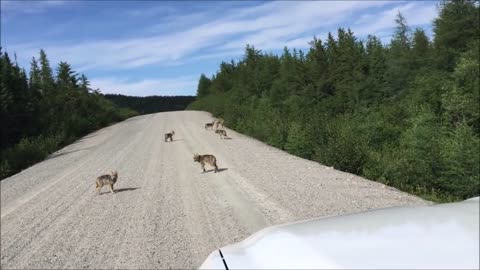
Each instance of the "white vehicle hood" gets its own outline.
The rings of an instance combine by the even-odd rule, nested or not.
[[[257,232],[241,242],[221,248],[212,252],[200,267],[200,269],[228,269],[232,269],[391,269],[479,269],[479,197],[461,202],[418,207],[399,207],[374,210],[353,214],[330,217],[270,227]]]

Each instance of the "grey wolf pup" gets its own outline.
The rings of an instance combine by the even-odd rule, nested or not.
[[[213,129],[215,122],[216,121],[214,121],[210,123],[206,123],[205,125],[205,129],[209,129],[207,128]]]
[[[169,138],[172,143],[173,139],[173,135],[175,135],[175,132],[173,131],[169,133],[166,133],[165,136],[165,141],[166,143]]]
[[[218,129],[220,125],[223,129],[224,127],[224,119],[220,118],[216,120],[215,123],[215,129]]]
[[[118,174],[117,171],[112,171],[111,174],[107,174],[99,176],[96,180],[96,188],[97,194],[100,194],[100,190],[104,185],[108,185],[109,189],[110,189],[111,193],[114,193],[114,187],[113,187],[116,182],[118,178]]]
[[[220,135],[220,137],[221,139],[228,138],[226,131],[222,129],[218,129],[214,131],[216,132],[215,133]]]
[[[203,155],[195,154],[194,154],[193,158],[194,162],[199,162],[204,173],[205,171],[206,173],[205,166],[206,163],[213,167],[214,167],[214,172],[215,174],[218,170],[218,167],[216,162],[216,158],[214,155],[208,154]]]

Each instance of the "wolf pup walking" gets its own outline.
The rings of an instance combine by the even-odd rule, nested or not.
[[[194,162],[199,162],[204,173],[205,172],[206,172],[205,168],[205,164],[207,163],[211,166],[214,167],[214,172],[215,174],[218,170],[218,167],[216,163],[216,158],[214,155],[208,154],[202,155],[194,154],[193,158]]]
[[[218,118],[215,122],[215,129],[218,129],[220,125],[223,129],[224,127],[224,119],[220,118]]]
[[[117,171],[112,171],[111,174],[107,174],[100,176],[96,179],[96,188],[97,194],[100,194],[100,190],[104,185],[108,185],[111,192],[112,193],[114,193],[114,188],[113,186],[116,182],[118,178],[118,174]]]
[[[215,133],[220,135],[220,137],[221,139],[228,138],[226,131],[222,129],[218,129],[214,131],[216,132]]]
[[[173,131],[169,133],[166,133],[165,136],[165,141],[166,143],[169,138],[172,143],[173,139],[173,135],[175,135],[175,132]]]
[[[209,129],[207,128],[213,129],[215,122],[216,121],[214,121],[210,123],[206,123],[205,125],[205,129]]]

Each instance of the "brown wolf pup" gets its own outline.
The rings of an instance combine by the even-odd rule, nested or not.
[[[215,129],[218,129],[220,125],[223,129],[224,127],[224,119],[220,118],[218,118],[215,122]]]
[[[211,128],[212,130],[215,123],[215,121],[211,122],[213,123],[206,123],[205,125],[205,129]]]
[[[205,163],[207,163],[211,166],[214,167],[214,172],[215,174],[218,170],[218,167],[216,163],[216,158],[214,155],[208,154],[202,155],[194,154],[193,158],[194,162],[199,162],[204,173],[205,171],[206,173],[205,167]]]
[[[118,174],[117,171],[112,171],[111,174],[102,175],[97,178],[96,181],[96,188],[97,194],[100,194],[100,190],[104,185],[108,185],[111,192],[112,193],[114,193],[114,188],[113,186],[116,182],[118,178]]]
[[[173,135],[175,135],[175,132],[173,131],[169,133],[166,133],[165,136],[165,141],[166,143],[169,138],[172,143],[173,139]]]
[[[216,132],[215,133],[220,135],[220,137],[221,139],[228,138],[226,131],[222,129],[218,129],[214,131]]]

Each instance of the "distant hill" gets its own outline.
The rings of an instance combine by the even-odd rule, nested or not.
[[[104,97],[114,103],[120,107],[132,109],[141,114],[146,114],[159,112],[184,110],[187,106],[195,100],[195,96],[152,96],[142,97],[132,96],[128,96],[117,94],[105,94]]]

